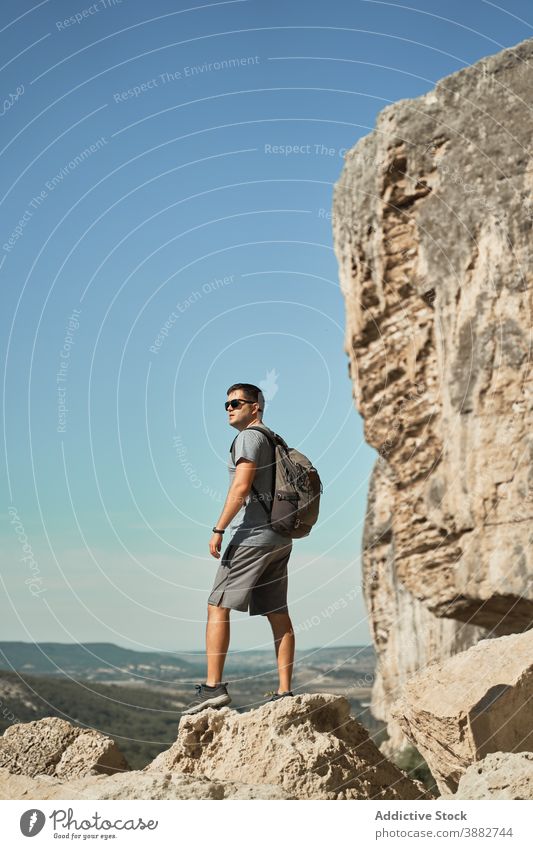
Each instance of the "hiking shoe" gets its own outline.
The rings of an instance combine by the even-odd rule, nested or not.
[[[196,694],[191,703],[181,712],[181,716],[194,714],[208,707],[219,708],[232,702],[227,690],[227,684],[221,684],[214,686],[209,686],[206,684],[195,685]]]
[[[263,695],[272,697],[266,701],[274,701],[278,700],[287,696],[292,696],[294,695],[292,691],[286,691],[280,694],[275,691],[269,691]]]

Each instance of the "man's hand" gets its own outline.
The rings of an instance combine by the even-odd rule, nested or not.
[[[217,559],[221,558],[220,557],[220,553],[222,541],[222,534],[215,534],[214,532],[209,543],[209,547],[211,555]]]

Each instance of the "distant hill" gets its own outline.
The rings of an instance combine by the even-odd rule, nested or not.
[[[154,685],[169,682],[190,680],[195,681],[205,674],[205,654],[203,650],[186,653],[189,659],[185,661],[179,652],[144,652],[124,648],[112,643],[60,643],[52,642],[32,643],[14,642],[0,642],[0,669],[19,671],[34,675],[55,675],[94,681]],[[375,654],[373,646],[338,646],[324,648],[320,647],[296,651],[296,663],[320,670],[329,669],[334,674],[336,667],[342,668],[344,676],[349,669],[373,672],[375,665]],[[224,671],[234,673],[263,669],[267,660],[270,665],[275,665],[274,647],[268,650],[229,651]]]
[[[37,643],[15,642],[0,642],[0,669],[17,670],[39,675],[46,674],[80,677],[90,680],[109,681],[136,681],[145,682],[153,676],[158,682],[174,680],[178,677],[189,676],[196,678],[199,671],[200,657],[197,664],[186,661],[178,654],[170,652],[144,652],[123,648],[112,643],[63,643],[47,642]]]

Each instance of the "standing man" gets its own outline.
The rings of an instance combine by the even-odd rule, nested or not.
[[[196,685],[197,694],[192,702],[181,715],[193,714],[207,707],[220,707],[231,702],[226,685],[221,680],[230,638],[230,610],[249,611],[250,615],[267,615],[272,628],[279,673],[279,687],[271,700],[293,695],[291,685],[295,640],[287,605],[287,566],[292,549],[292,538],[273,531],[262,503],[252,491],[252,484],[269,511],[273,478],[273,449],[267,436],[258,431],[247,429],[252,425],[261,425],[265,398],[257,385],[238,383],[229,387],[225,405],[230,426],[239,431],[234,443],[234,459],[229,462],[230,485],[222,512],[214,528],[209,547],[212,556],[219,560],[224,533],[229,529],[232,537],[224,549],[208,602],[208,619],[206,629],[207,675],[205,683]]]

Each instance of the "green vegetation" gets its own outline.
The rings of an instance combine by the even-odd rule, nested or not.
[[[392,760],[395,764],[412,778],[416,779],[423,783],[426,788],[438,794],[439,794],[438,788],[429,768],[426,762],[417,749],[413,746],[409,746],[397,754]]]
[[[170,747],[177,737],[180,709],[173,703],[176,698],[176,689],[166,693],[135,687],[102,684],[80,680],[75,681],[49,676],[32,676],[3,672],[0,675],[0,692],[24,688],[24,694],[2,696],[2,710],[0,714],[0,732],[4,732],[6,728],[15,723],[32,721],[52,716],[61,718],[81,727],[96,730],[113,738],[133,769],[142,769],[162,751]],[[16,717],[9,722],[10,713]]]

